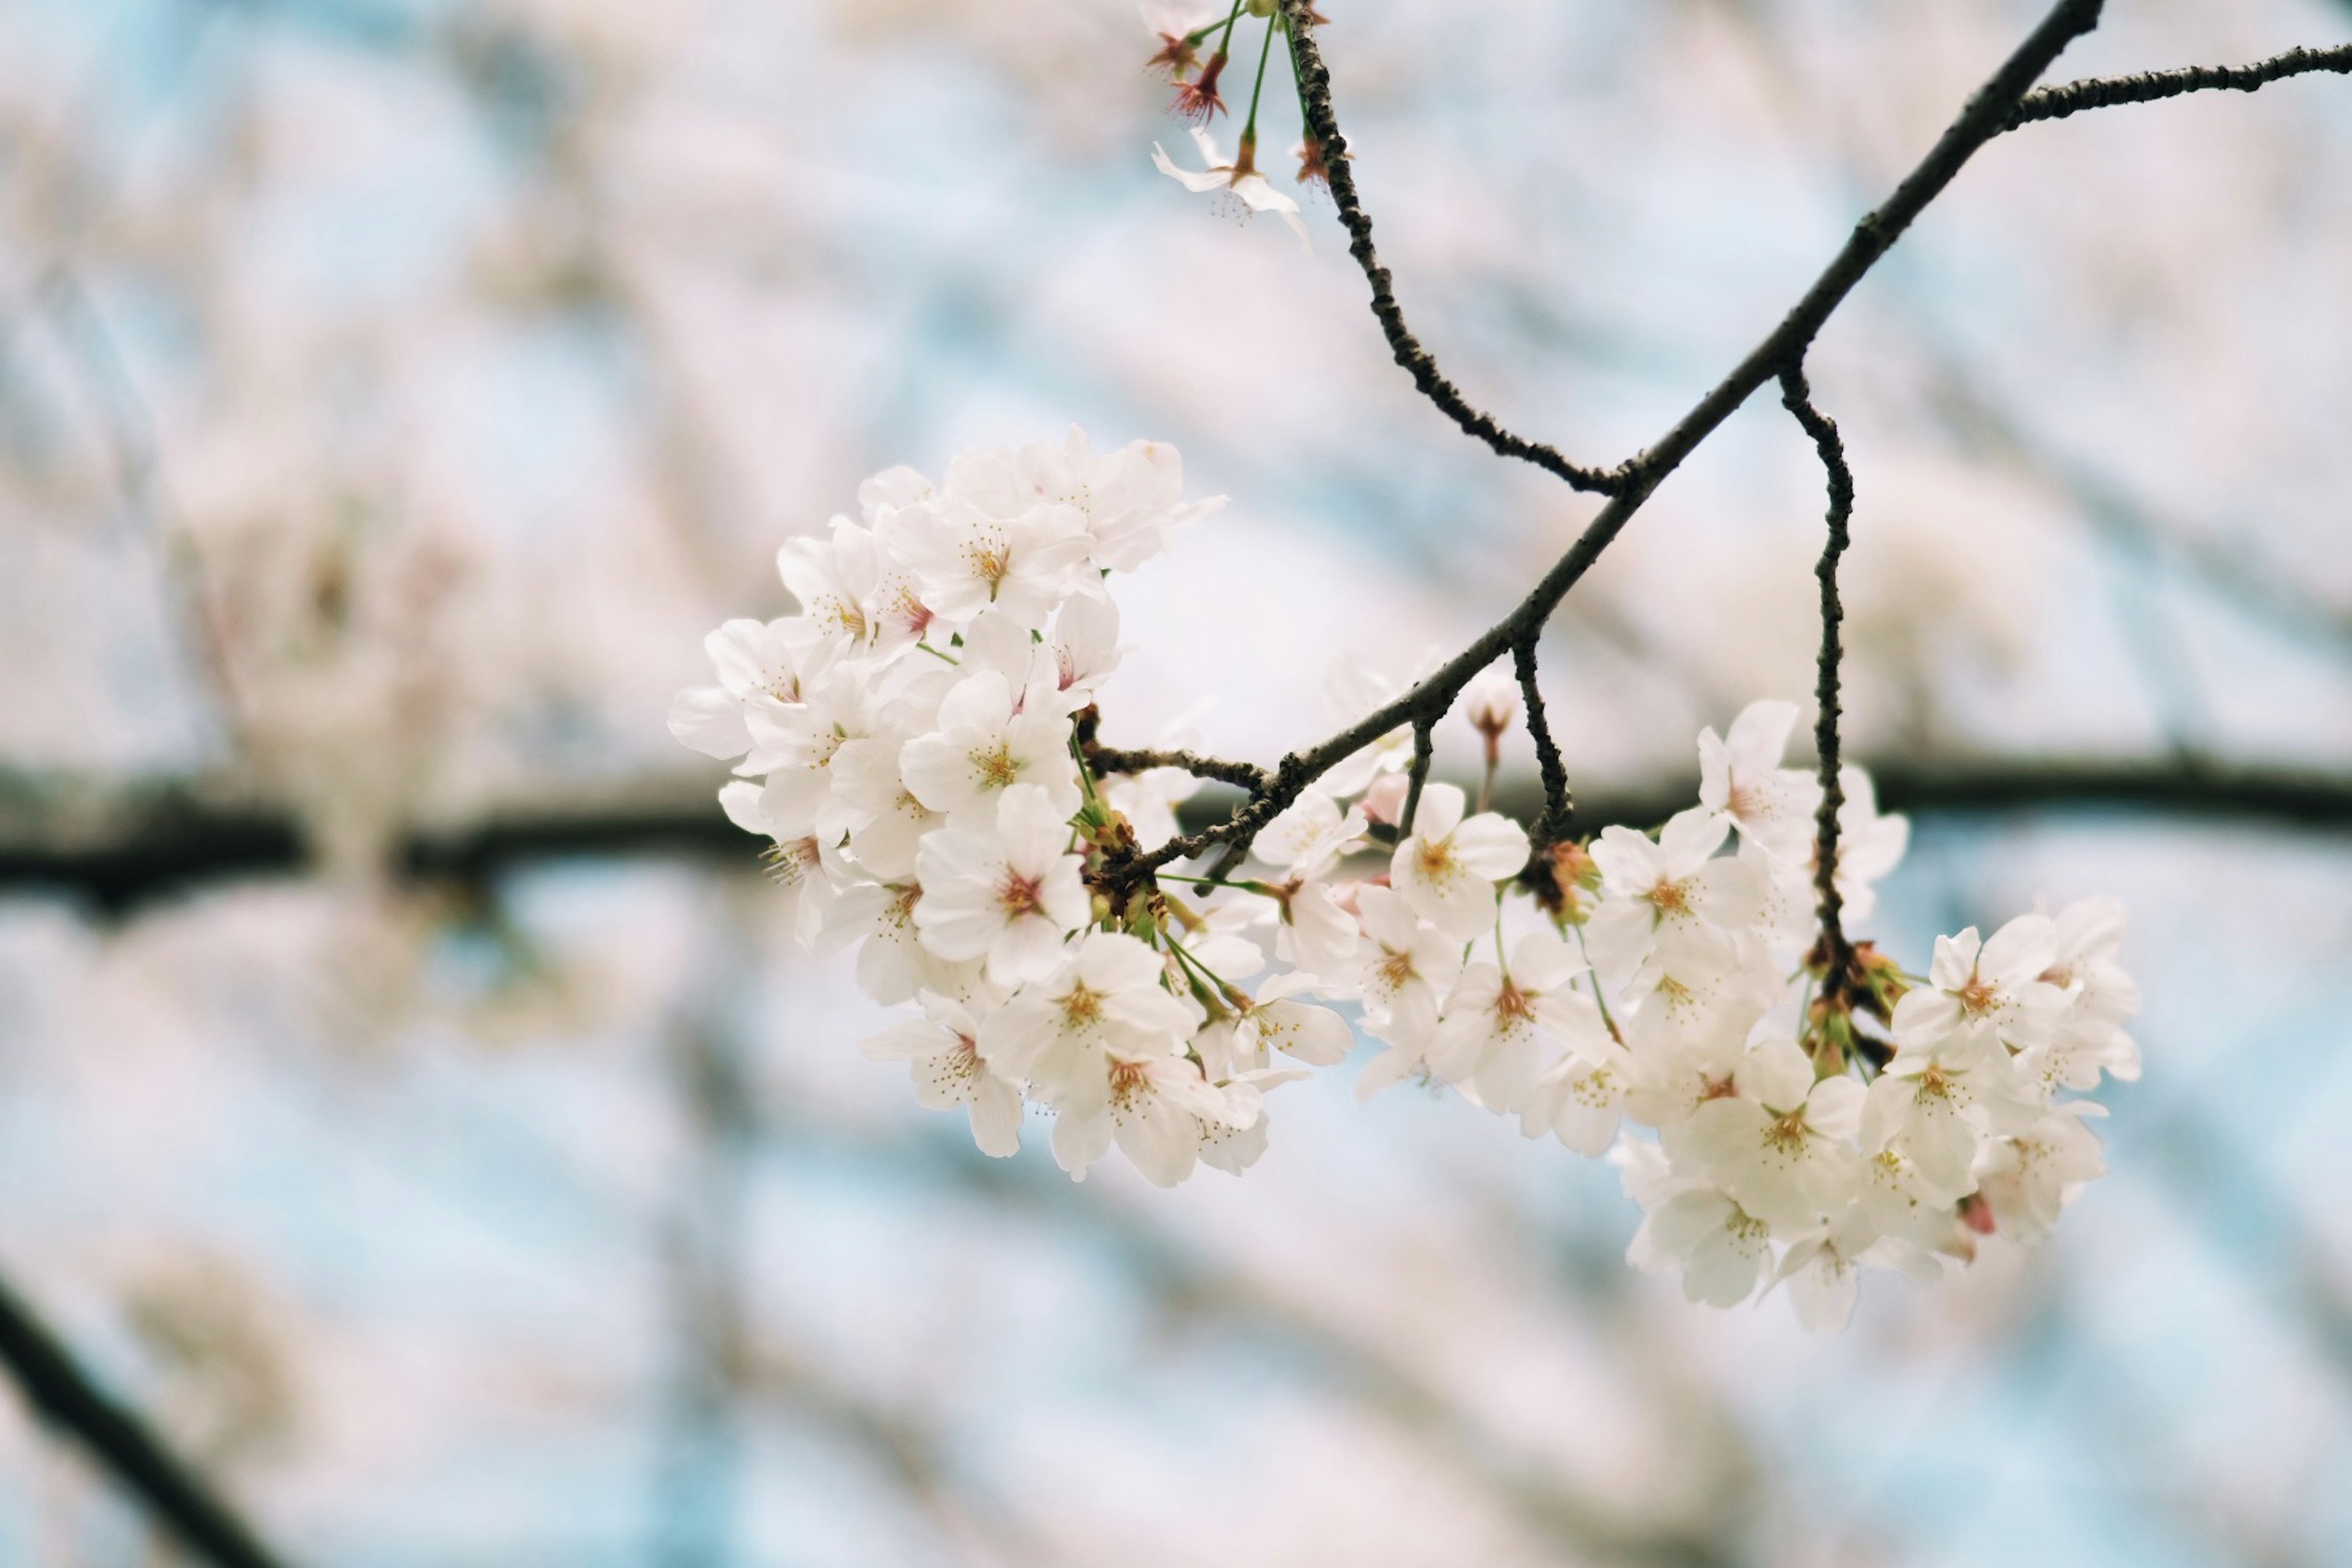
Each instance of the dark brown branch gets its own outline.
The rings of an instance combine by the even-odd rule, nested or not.
[[[284,1568],[284,1561],[266,1547],[236,1512],[169,1451],[139,1416],[104,1394],[79,1367],[63,1343],[5,1283],[0,1281],[0,1354],[27,1400],[43,1417],[79,1442],[111,1476],[138,1496],[194,1555],[220,1568]]]
[[[1544,805],[1532,837],[1533,847],[1538,854],[1565,835],[1573,820],[1574,802],[1562,755],[1551,732],[1538,679],[1538,639],[1531,636],[1516,644],[1513,650],[1515,668],[1525,705],[1525,721],[1535,749],[1544,793]]]
[[[2017,105],[2000,129],[2007,132],[2032,122],[2064,118],[2088,110],[2155,101],[2204,90],[2253,91],[2275,80],[2313,72],[2352,74],[2352,45],[2315,50],[2297,47],[2279,56],[2242,67],[2194,67],[2109,79],[2086,79],[2028,93]]]
[[[1270,788],[1255,795],[1225,824],[1172,843],[1134,863],[1133,875],[1200,852],[1207,844],[1251,835],[1291,803],[1310,781],[1402,723],[1435,722],[1474,676],[1522,640],[1538,634],[1553,611],[1663,479],[1754,393],[1802,354],[1846,296],[1979,148],[2001,131],[2015,106],[2067,45],[2097,25],[2102,0],[2062,0],[1981,89],[1886,202],[1858,222],[1844,247],[1780,323],[1725,378],[1654,445],[1620,468],[1609,499],[1577,540],[1513,611],[1444,666],[1406,693],[1304,753],[1286,756]],[[1338,147],[1336,124],[1329,124],[1328,84],[1301,0],[1284,0],[1310,103],[1318,105],[1316,129],[1329,146]],[[1333,161],[1335,194],[1343,163]]]
[[[1785,368],[1780,378],[1783,404],[1812,441],[1827,478],[1826,543],[1817,564],[1822,636],[1817,671],[1817,717],[1815,737],[1822,796],[1816,816],[1814,879],[1823,966],[1822,999],[1833,1008],[1841,1002],[1852,980],[1853,954],[1843,926],[1843,898],[1836,880],[1843,795],[1840,689],[1843,607],[1837,582],[1838,563],[1849,542],[1849,525],[1854,497],[1852,475],[1836,424],[1812,405],[1802,363]]]
[[[1126,750],[1087,745],[1083,754],[1097,773],[1136,773],[1160,767],[1176,767],[1197,777],[1219,781],[1250,791],[1265,790],[1272,781],[1268,773],[1255,764],[1200,755],[1186,750]]]
[[[1399,364],[1410,374],[1418,391],[1465,431],[1500,455],[1523,460],[1551,473],[1578,490],[1614,494],[1626,483],[1622,473],[1577,464],[1549,445],[1517,436],[1467,402],[1407,325],[1394,294],[1391,275],[1379,260],[1373,243],[1371,221],[1363,206],[1349,168],[1348,145],[1332,108],[1329,75],[1313,37],[1314,17],[1310,0],[1284,0],[1284,18],[1291,39],[1303,116],[1309,134],[1320,147],[1335,206],[1350,237],[1350,252],[1370,283],[1373,311]]]
[[[1948,815],[2078,809],[2144,813],[2186,821],[2226,820],[2352,833],[2352,773],[2253,765],[2223,765],[2199,759],[1882,759],[1866,760],[1885,808]],[[283,814],[162,803],[121,813],[86,829],[51,828],[37,811],[0,815],[0,891],[54,889],[79,898],[103,915],[122,915],[187,889],[257,878],[296,876],[312,869],[299,823]],[[750,867],[761,844],[710,810],[709,792],[698,788],[593,811],[492,818],[409,836],[396,859],[397,870],[413,884],[476,888],[538,862],[586,857],[681,856],[719,866]],[[1575,806],[1580,826],[1655,826],[1696,797],[1692,780],[1659,779],[1628,789],[1583,795]],[[1234,816],[1215,798],[1186,808],[1194,843],[1205,848],[1231,838]],[[1505,778],[1499,784],[1496,809],[1531,818],[1542,808],[1538,780]]]
[[[1433,752],[1433,715],[1415,719],[1413,726],[1413,752],[1408,773],[1408,792],[1398,821],[1398,835],[1401,839],[1412,833],[1418,807],[1431,768]]]

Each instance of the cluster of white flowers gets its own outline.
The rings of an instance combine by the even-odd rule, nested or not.
[[[1140,875],[1135,856],[1168,844],[1193,778],[1172,765],[1114,774],[1089,764],[1097,696],[1119,658],[1108,576],[1140,565],[1212,503],[1183,503],[1178,454],[1150,442],[1097,458],[1076,430],[1064,445],[964,454],[938,488],[901,468],[861,486],[863,519],[785,546],[779,565],[800,615],[724,625],[708,642],[719,682],[679,696],[670,723],[688,745],[740,763],[719,798],[736,824],[774,840],[770,864],[797,899],[801,934],[822,950],[860,943],[858,982],[876,1001],[921,1009],[866,1043],[870,1057],[908,1061],[923,1104],[964,1108],[983,1152],[1014,1152],[1026,1105],[1052,1113],[1055,1158],[1077,1178],[1115,1143],[1155,1184],[1175,1184],[1202,1163],[1239,1173],[1266,1146],[1266,1092],[1348,1056],[1358,1027],[1387,1046],[1358,1076],[1359,1097],[1411,1079],[1614,1163],[1647,1215],[1629,1256],[1643,1268],[1681,1269],[1689,1298],[1727,1307],[1781,1281],[1809,1325],[1843,1322],[1864,1264],[1930,1276],[1990,1230],[2035,1242],[2101,1164],[2090,1100],[2060,1097],[2137,1073],[2132,982],[2115,964],[2122,912],[2104,899],[1939,940],[1924,979],[1861,943],[1835,985],[1814,918],[1816,780],[1780,765],[1796,707],[1765,700],[1698,742],[1701,800],[1653,835],[1612,826],[1590,842],[1543,846],[1448,783],[1427,782],[1407,822],[1411,734],[1391,733],[1307,785],[1222,881],[1182,861]],[[1867,775],[1845,769],[1836,879],[1848,921],[1864,921],[1907,843],[1906,821],[1878,814]],[[1465,691],[1463,709],[1489,748],[1515,718],[1516,686],[1494,669]],[[1368,712],[1389,694],[1365,686],[1353,698]]]

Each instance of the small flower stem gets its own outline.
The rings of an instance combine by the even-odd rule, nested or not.
[[[919,640],[916,647],[951,666],[960,667],[960,659],[929,644],[927,640]]]
[[[1227,1004],[1239,1008],[1248,1005],[1246,994],[1219,976],[1203,963],[1185,950],[1181,943],[1171,943],[1169,951],[1176,956],[1180,963],[1215,986],[1218,993]]]
[[[1181,884],[1209,888],[1230,887],[1272,898],[1280,897],[1276,889],[1261,881],[1218,881],[1212,879],[1181,875],[1162,871],[1155,873],[1155,879],[1163,882],[1173,881]]]
[[[1414,752],[1409,770],[1408,795],[1399,817],[1398,833],[1400,840],[1412,836],[1418,805],[1430,768],[1433,748],[1433,720],[1426,718],[1416,718],[1413,722]]]
[[[1587,965],[1586,973],[1591,980],[1591,988],[1601,1016],[1612,1038],[1623,1044],[1623,1038],[1611,1015],[1598,971],[1591,966],[1582,925],[1574,926],[1580,955],[1584,958]]]
[[[1222,54],[1228,50],[1234,27],[1245,0],[1235,0],[1223,24],[1223,32],[1219,41],[1217,52]]]
[[[1281,24],[1278,15],[1268,19],[1254,83],[1250,110],[1241,137],[1243,144],[1254,144],[1256,137],[1255,125],[1272,41]]]
[[[1490,741],[1480,788],[1477,797],[1476,813],[1483,814],[1489,810],[1499,759],[1495,747]]]
[[[1076,767],[1084,801],[1090,805],[1099,804],[1096,782],[1074,731],[1068,742],[1068,749]]]

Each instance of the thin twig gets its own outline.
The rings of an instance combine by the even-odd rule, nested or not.
[[[1833,1007],[1843,1000],[1852,981],[1853,951],[1842,925],[1843,900],[1836,879],[1843,792],[1840,723],[1841,625],[1844,615],[1837,583],[1838,563],[1850,541],[1849,525],[1854,497],[1852,475],[1837,426],[1813,405],[1801,361],[1783,369],[1780,378],[1783,404],[1811,439],[1827,477],[1826,542],[1815,571],[1819,584],[1822,637],[1818,658],[1816,743],[1822,795],[1816,818],[1814,881],[1822,935],[1823,999]]]
[[[1363,272],[1371,289],[1371,307],[1398,363],[1411,374],[1417,389],[1462,429],[1500,455],[1527,461],[1559,478],[1577,490],[1615,494],[1627,483],[1623,474],[1574,463],[1551,446],[1516,435],[1503,427],[1493,416],[1469,404],[1407,325],[1393,290],[1391,273],[1379,260],[1373,243],[1371,220],[1363,206],[1349,168],[1348,146],[1332,109],[1329,75],[1313,38],[1314,16],[1310,0],[1283,0],[1307,132],[1320,146],[1334,205],[1350,237],[1350,253]]]
[[[193,1553],[219,1568],[285,1568],[285,1561],[265,1546],[238,1515],[172,1453],[137,1415],[102,1392],[81,1369],[59,1339],[40,1320],[32,1308],[0,1281],[0,1355],[28,1401],[51,1423],[79,1441],[108,1471],[138,1496]]]
[[[1430,771],[1433,752],[1433,715],[1415,719],[1413,726],[1413,754],[1408,772],[1408,792],[1398,823],[1399,838],[1411,837],[1418,807]]]
[[[1517,607],[1458,655],[1406,693],[1304,753],[1284,757],[1270,787],[1240,806],[1227,823],[1171,843],[1131,863],[1126,873],[1134,877],[1220,842],[1252,834],[1290,804],[1307,783],[1404,722],[1435,722],[1474,676],[1524,639],[1538,635],[1553,611],[1664,478],[1754,393],[1802,354],[1852,289],[1978,151],[2002,130],[2011,110],[2069,42],[2097,26],[2102,0],[2062,0],[1984,86],[1885,202],[1857,223],[1846,244],[1789,313],[1744,360],[1655,444],[1622,466],[1608,500],[1584,531]],[[1299,0],[1286,0],[1310,100],[1318,104],[1317,133],[1336,148],[1338,131],[1330,121],[1328,75],[1312,43],[1312,24]],[[1343,163],[1333,161],[1335,195]]]
[[[1226,783],[1251,791],[1264,790],[1272,782],[1266,770],[1251,763],[1200,755],[1186,750],[1131,750],[1087,745],[1084,751],[1085,759],[1097,773],[1136,773],[1155,768],[1174,767],[1198,777]]]
[[[2273,58],[2241,67],[2193,67],[2108,79],[2086,79],[2031,92],[2019,101],[2000,128],[2004,132],[2041,121],[2062,119],[2087,110],[2159,100],[2203,90],[2254,91],[2273,81],[2316,71],[2352,75],[2352,44],[2317,50],[2298,47]]]
[[[1530,636],[1515,645],[1513,651],[1515,668],[1525,706],[1525,721],[1535,748],[1544,792],[1544,807],[1531,839],[1538,853],[1565,835],[1573,820],[1573,797],[1563,758],[1550,730],[1538,679],[1538,640]]]

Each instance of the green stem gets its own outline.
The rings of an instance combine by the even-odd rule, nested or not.
[[[925,640],[919,640],[916,646],[920,649],[952,666],[960,667],[961,660],[929,644]]]
[[[1575,932],[1580,953],[1585,959],[1593,994],[1601,1016],[1612,1038],[1623,1044],[1623,1038],[1612,1018],[1605,997],[1604,989],[1597,971],[1591,966],[1582,925],[1572,927]]]
[[[1245,143],[1254,143],[1255,139],[1255,124],[1272,40],[1280,25],[1279,14],[1268,19],[1255,75],[1250,109],[1241,139]]]
[[[1244,5],[1244,0],[1235,0],[1223,25],[1223,32],[1216,52],[1223,53],[1228,50],[1234,27]]]

